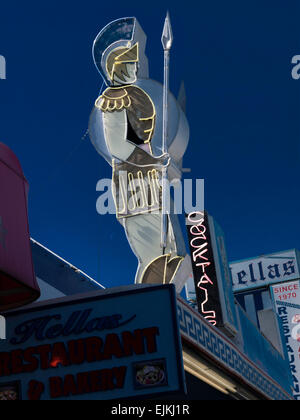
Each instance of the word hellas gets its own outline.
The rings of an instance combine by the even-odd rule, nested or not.
[[[87,309],[82,311],[76,311],[71,314],[65,322],[58,322],[61,320],[62,316],[58,314],[36,318],[24,322],[16,327],[14,332],[16,336],[10,340],[11,344],[15,345],[24,343],[32,337],[39,341],[57,338],[60,336],[67,337],[73,334],[79,335],[77,334],[97,332],[109,329],[110,330],[126,325],[136,317],[135,315],[124,321],[122,314],[117,314],[109,316],[93,317],[93,309]]]
[[[256,263],[252,263],[248,264],[247,269],[246,268],[241,271],[236,273],[236,278],[233,279],[234,285],[239,286],[269,281],[281,280],[283,277],[290,276],[295,273],[295,261],[286,261],[281,264],[271,264],[265,267],[263,263],[264,262],[260,261]]]
[[[188,219],[189,231],[190,247],[192,251],[192,258],[195,266],[200,272],[201,277],[196,279],[195,280],[197,288],[196,293],[198,296],[202,294],[200,307],[201,312],[199,311],[212,325],[217,325],[217,320],[216,311],[208,309],[206,306],[209,301],[209,293],[208,286],[214,286],[214,280],[209,274],[209,269],[213,262],[209,252],[209,246],[207,232],[207,228],[205,224],[205,212],[193,212],[188,215]]]

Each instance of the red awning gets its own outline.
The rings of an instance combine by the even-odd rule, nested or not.
[[[39,287],[36,280],[33,267],[28,223],[27,202],[28,184],[25,178],[19,161],[13,152],[4,144],[0,142],[0,312],[22,306],[36,300],[40,295]]]

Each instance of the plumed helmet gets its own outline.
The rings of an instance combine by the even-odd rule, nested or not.
[[[129,18],[123,18],[113,21],[103,28],[97,36],[93,44],[93,54],[94,62],[99,72],[107,85],[111,85],[112,73],[112,67],[114,63],[110,63],[107,65],[113,55],[113,51],[120,49],[124,52],[135,53],[135,61],[139,60],[139,65],[138,78],[149,78],[148,61],[145,54],[146,40],[146,36],[136,18],[131,17]]]

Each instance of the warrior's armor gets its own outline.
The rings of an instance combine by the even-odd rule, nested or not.
[[[145,144],[150,143],[154,132],[156,116],[155,107],[151,99],[145,91],[138,87],[133,85],[126,85],[128,86],[114,87],[110,87],[96,100],[96,105],[104,112],[120,111],[126,109],[128,118],[129,128],[127,135],[127,140],[131,141],[137,144]]]
[[[138,147],[136,147],[125,162],[118,159],[113,159],[112,163],[113,167],[113,191],[117,212],[117,218],[127,217],[161,210],[162,200],[161,182],[163,158],[158,158]],[[125,109],[127,118],[127,140],[136,145],[149,144],[149,152],[151,149],[151,140],[154,132],[156,115],[154,104],[148,95],[140,88],[136,86],[125,86],[116,88],[108,88],[97,100],[95,105],[105,113],[117,112]]]

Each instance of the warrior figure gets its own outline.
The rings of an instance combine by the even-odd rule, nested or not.
[[[105,157],[110,156],[113,171],[112,180],[112,190],[116,208],[117,219],[123,225],[130,245],[139,262],[135,283],[169,283],[173,280],[185,255],[178,255],[178,249],[170,217],[168,217],[166,246],[161,245],[162,207],[162,169],[170,165],[170,156],[166,154],[155,155],[151,144],[156,127],[157,119],[156,107],[149,94],[137,84],[138,73],[145,74],[145,57],[143,53],[145,42],[144,35],[135,18],[126,18],[113,22],[101,31],[94,43],[94,61],[108,86],[95,103],[95,110],[100,116],[99,120],[105,143],[101,150],[96,146],[97,150]]]

